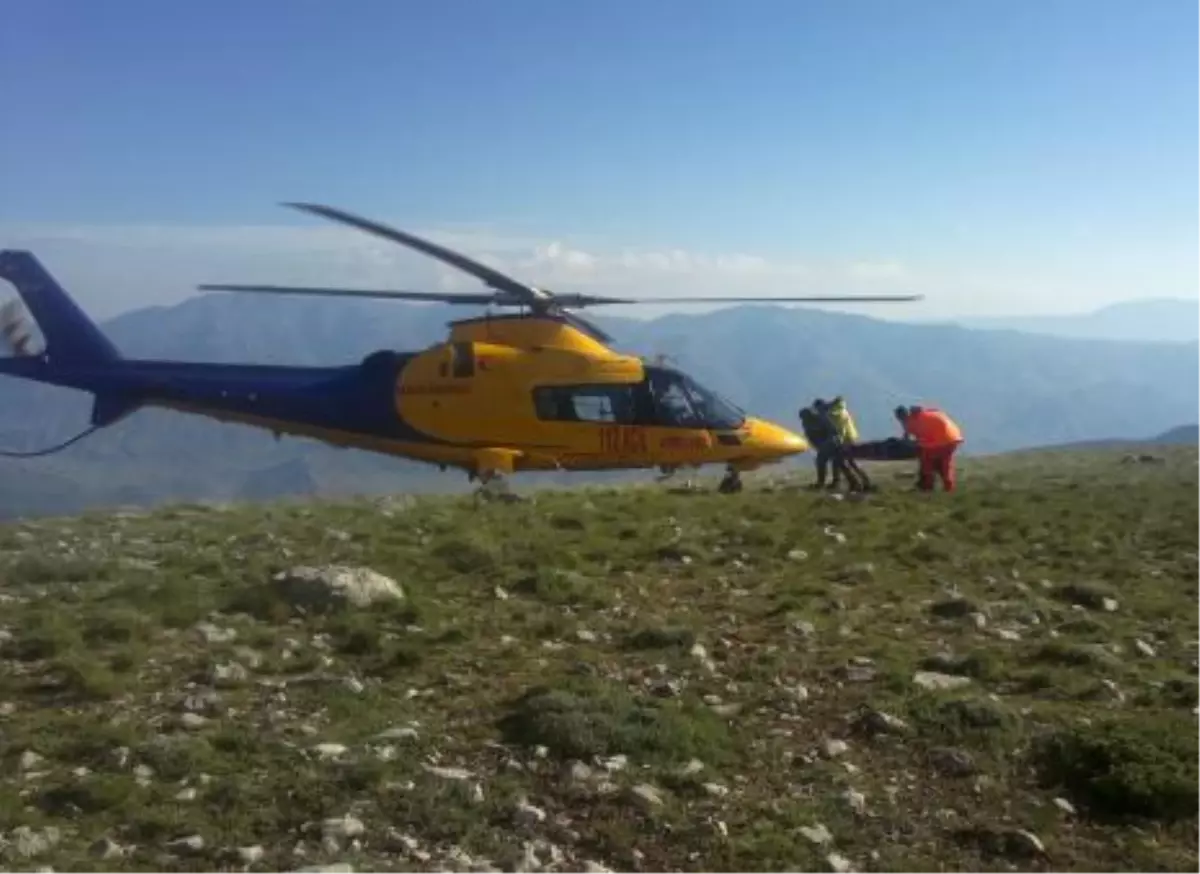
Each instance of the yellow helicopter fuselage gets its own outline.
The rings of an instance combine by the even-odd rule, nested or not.
[[[592,470],[659,467],[668,469],[722,463],[744,471],[807,450],[805,440],[777,425],[746,416],[678,370],[646,364],[638,357],[620,354],[566,322],[557,318],[500,316],[453,323],[448,340],[413,356],[398,372],[395,394],[396,417],[430,441],[396,441],[392,452],[482,474],[534,470]]]

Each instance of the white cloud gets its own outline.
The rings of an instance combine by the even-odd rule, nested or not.
[[[885,261],[883,262],[860,262],[852,263],[848,268],[850,275],[862,279],[898,279],[907,278],[908,272],[903,265],[894,261]]]
[[[175,302],[194,293],[195,285],[206,282],[249,282],[472,292],[480,287],[475,279],[424,255],[373,236],[341,227],[132,225],[0,226],[0,246],[32,249],[86,307],[100,318],[139,306]],[[513,277],[548,289],[632,296],[735,295],[771,296],[875,292],[905,273],[900,265],[888,264],[889,270],[864,271],[862,263],[816,265],[772,260],[754,254],[591,246],[588,251],[565,242],[472,229],[418,230],[413,232],[460,251]],[[667,305],[641,309],[620,308],[623,315],[653,315],[672,308]]]

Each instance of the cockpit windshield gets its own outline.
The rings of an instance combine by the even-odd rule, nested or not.
[[[678,371],[659,367],[648,367],[648,381],[658,419],[664,424],[669,426],[725,430],[739,428],[745,420],[745,413],[713,391],[703,387],[690,377]]]

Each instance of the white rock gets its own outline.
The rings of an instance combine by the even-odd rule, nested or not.
[[[301,868],[300,872],[309,872],[309,874],[353,874],[354,868],[348,863],[332,863],[327,865],[320,865]]]
[[[310,610],[326,610],[347,607],[365,608],[375,603],[404,600],[404,591],[397,582],[368,568],[329,565],[321,567],[301,566],[277,574],[271,582],[279,595],[294,606]]]
[[[581,629],[576,630],[576,636],[579,641],[590,643],[597,641],[597,635],[593,632],[587,629]]]
[[[473,774],[469,771],[465,769],[456,767],[445,767],[423,764],[422,767],[429,773],[444,779],[459,781],[464,781],[472,778]]]
[[[221,628],[209,622],[201,622],[195,626],[196,632],[202,637],[204,641],[210,644],[214,644],[229,643],[236,639],[237,635],[236,629],[228,628]]]
[[[824,746],[826,755],[830,758],[835,758],[844,754],[849,751],[849,745],[844,741],[837,739],[827,739]]]
[[[729,788],[722,784],[714,782],[707,782],[703,784],[704,790],[710,795],[714,797],[723,797],[729,794]]]
[[[45,853],[58,844],[61,839],[61,832],[57,827],[51,826],[36,830],[22,824],[8,834],[8,841],[13,847],[18,856],[25,858],[30,858]]]
[[[105,860],[109,860],[122,857],[126,852],[126,848],[106,836],[92,843],[89,847],[89,854]]]
[[[585,874],[610,874],[613,870],[599,863],[589,860],[585,860],[583,864],[582,869]]]
[[[600,764],[603,768],[611,773],[624,770],[627,764],[627,757],[623,754],[619,754],[602,760]]]
[[[794,698],[799,702],[806,702],[810,697],[808,688],[802,684],[796,684],[791,690]]]
[[[825,859],[830,866],[832,871],[842,874],[853,871],[852,863],[845,857],[837,853],[829,853]]]
[[[225,688],[236,686],[246,681],[249,677],[249,673],[246,667],[236,662],[215,664],[210,667],[209,674],[209,681],[212,685]]]
[[[167,843],[167,849],[175,853],[184,854],[193,854],[202,852],[205,846],[205,842],[202,836],[198,834],[194,834],[173,840]]]
[[[1114,599],[1110,597],[1104,597],[1102,600],[1102,606],[1105,612],[1115,612],[1118,610],[1119,606],[1118,602]]]
[[[207,726],[210,720],[201,714],[189,711],[180,715],[179,720],[181,727],[188,730],[198,730]]]
[[[197,788],[191,787],[185,787],[178,792],[175,796],[175,800],[182,802],[189,802],[195,800],[198,794]]]
[[[819,846],[826,844],[832,841],[833,837],[825,825],[820,822],[812,826],[802,826],[798,829],[803,836],[812,843]]]
[[[29,771],[36,768],[44,761],[44,757],[32,750],[25,750],[21,755],[19,761],[19,766],[22,771]]]
[[[418,738],[418,730],[412,727],[395,727],[384,730],[375,737],[381,740],[408,740]]]
[[[348,752],[348,747],[342,744],[326,742],[315,745],[312,749],[321,759],[332,759],[343,755]]]
[[[331,837],[337,839],[347,839],[356,837],[364,834],[366,830],[365,825],[362,821],[346,813],[343,817],[334,817],[323,820],[321,828],[323,837]]]
[[[919,671],[914,674],[913,683],[927,690],[933,690],[944,691],[962,688],[972,683],[971,678],[928,671]]]
[[[1076,813],[1076,809],[1070,801],[1062,797],[1057,797],[1053,799],[1053,804],[1065,813],[1072,815]]]
[[[237,848],[237,854],[241,862],[246,865],[252,865],[262,860],[265,855],[265,849],[260,845],[252,845]]]
[[[658,790],[649,784],[642,783],[635,785],[632,789],[632,794],[642,801],[651,806],[661,806],[664,802]]]
[[[704,764],[700,760],[693,758],[684,766],[680,769],[680,773],[685,776],[695,775],[704,769]]]
[[[1145,657],[1152,658],[1156,656],[1156,651],[1150,644],[1140,639],[1136,639],[1134,645],[1138,652]]]
[[[542,809],[529,803],[523,799],[519,799],[516,805],[516,813],[518,818],[532,824],[541,823],[545,821],[547,817],[546,812]]]
[[[864,794],[854,789],[847,789],[842,796],[850,808],[857,814],[863,814],[866,810],[866,798]]]

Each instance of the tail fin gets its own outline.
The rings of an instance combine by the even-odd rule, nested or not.
[[[45,339],[45,355],[53,364],[97,364],[119,360],[121,355],[111,342],[77,305],[31,252],[19,250],[2,250],[0,254],[0,278],[12,284],[20,295]]]

